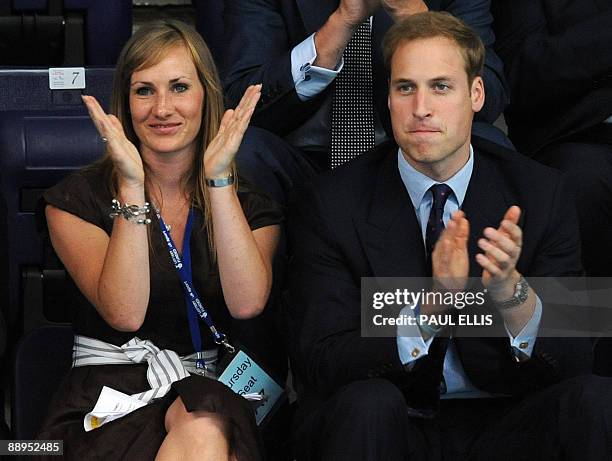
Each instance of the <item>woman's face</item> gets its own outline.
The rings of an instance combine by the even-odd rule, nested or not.
[[[133,128],[140,141],[141,154],[150,153],[160,155],[179,155],[183,153],[194,154],[197,136],[200,130],[204,98],[204,89],[198,77],[196,69],[189,52],[181,45],[170,49],[160,62],[150,67],[137,70],[131,76],[129,96],[129,103]]]

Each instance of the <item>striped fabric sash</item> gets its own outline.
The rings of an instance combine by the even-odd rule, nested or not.
[[[176,352],[166,349],[161,350],[150,341],[135,337],[120,347],[100,340],[79,335],[75,335],[73,350],[73,367],[95,365],[148,363],[147,379],[151,389],[130,396],[139,400],[146,404],[155,399],[163,397],[170,389],[173,382],[180,380],[196,372],[196,353],[180,358]],[[204,351],[203,355],[207,371],[210,371],[210,377],[214,378],[216,369],[217,349]]]

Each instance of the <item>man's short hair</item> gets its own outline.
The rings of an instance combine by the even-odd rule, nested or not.
[[[385,65],[389,75],[391,71],[391,60],[398,47],[404,44],[415,40],[439,37],[443,37],[453,41],[458,45],[464,58],[465,68],[470,86],[475,77],[481,75],[484,63],[485,49],[481,39],[469,26],[459,19],[446,12],[425,12],[410,16],[394,24],[385,35],[383,43],[383,53]]]

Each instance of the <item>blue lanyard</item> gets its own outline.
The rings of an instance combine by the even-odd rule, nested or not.
[[[190,239],[194,218],[194,210],[190,209],[184,235],[183,246],[183,258],[181,258],[172,239],[168,228],[156,207],[155,209],[156,213],[164,239],[166,243],[173,263],[181,280],[188,312],[189,324],[192,343],[197,354],[196,365],[197,369],[203,371],[205,368],[204,360],[202,354],[201,338],[198,317],[202,319],[208,326],[214,338],[215,343],[224,346],[231,354],[235,351],[234,347],[229,343],[226,336],[215,328],[211,315],[207,311],[201,301],[192,281],[192,274],[190,250]]]

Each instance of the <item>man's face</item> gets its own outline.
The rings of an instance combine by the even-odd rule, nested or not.
[[[466,162],[469,157],[469,144],[473,114],[482,108],[484,101],[484,89],[482,79],[477,76],[469,86],[463,57],[459,47],[455,42],[442,36],[411,41],[400,45],[392,56],[390,82],[388,102],[395,140],[401,148],[407,161],[419,171],[435,179],[442,181],[452,177]]]

